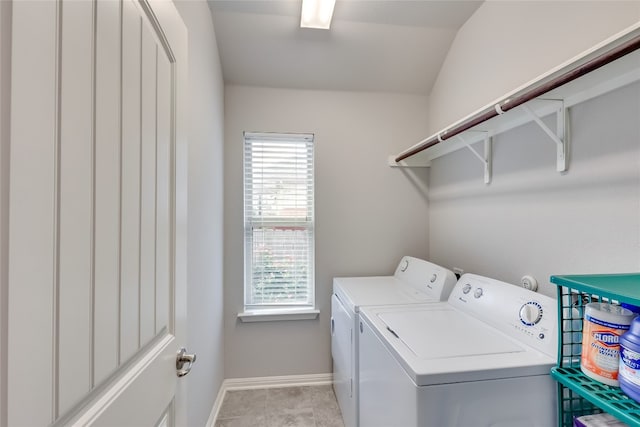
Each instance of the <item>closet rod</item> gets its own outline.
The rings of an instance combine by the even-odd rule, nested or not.
[[[395,162],[399,162],[476,126],[494,117],[504,113],[518,106],[589,73],[618,59],[640,48],[640,36],[636,36],[628,41],[558,76],[515,97],[498,104],[454,127],[437,134],[423,141],[411,149],[395,158]]]

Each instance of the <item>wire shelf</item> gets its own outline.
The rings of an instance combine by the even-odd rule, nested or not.
[[[558,426],[572,427],[574,418],[584,415],[606,412],[631,426],[640,427],[640,405],[622,392],[619,388],[606,385],[588,377],[580,369],[583,318],[585,305],[592,302],[602,302],[618,304],[622,301],[636,303],[640,297],[640,273],[631,275],[551,276],[551,282],[557,284],[559,319],[559,329],[563,332],[558,334],[558,366],[552,369],[551,375],[558,383]]]

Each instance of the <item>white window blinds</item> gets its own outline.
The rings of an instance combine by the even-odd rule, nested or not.
[[[310,307],[314,305],[314,150],[312,134],[290,134],[244,133],[244,208],[245,230],[245,307],[255,309],[299,306]]]

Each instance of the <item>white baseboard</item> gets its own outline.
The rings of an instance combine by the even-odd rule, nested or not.
[[[229,390],[259,389],[285,387],[319,385],[323,385],[332,384],[332,373],[320,374],[298,375],[283,376],[263,377],[247,378],[225,379],[222,386]]]
[[[206,423],[205,427],[214,427],[216,420],[226,393],[226,389],[223,381],[221,385],[218,393],[214,402],[209,418]]]
[[[225,379],[221,386],[215,401],[209,418],[205,427],[213,427],[218,416],[223,401],[227,391],[236,390],[261,389],[301,386],[328,385],[333,384],[333,376],[330,372],[326,374],[292,375],[288,376],[259,377],[251,378],[245,378]]]

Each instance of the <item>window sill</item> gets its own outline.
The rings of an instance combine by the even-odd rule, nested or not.
[[[236,316],[244,323],[253,322],[282,321],[299,320],[312,320],[317,318],[320,312],[319,310],[310,308],[308,309],[271,309],[249,310],[240,313]]]

